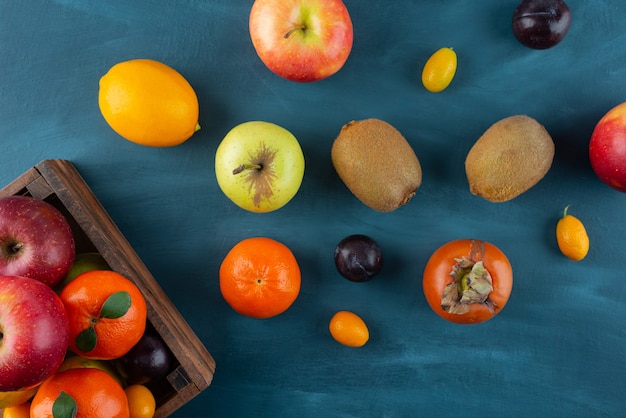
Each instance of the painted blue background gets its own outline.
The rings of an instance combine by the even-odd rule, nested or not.
[[[354,48],[344,68],[332,78],[313,84],[297,84],[276,77],[258,60],[249,38],[247,20],[252,1],[232,0],[130,1],[0,0],[0,183],[4,185],[43,159],[60,158],[72,160],[141,257],[213,355],[218,365],[212,386],[176,413],[175,417],[483,417],[487,416],[616,417],[624,415],[626,363],[625,196],[597,180],[588,163],[587,148],[592,130],[605,111],[626,100],[626,4],[621,0],[568,0],[574,19],[567,38],[553,49],[538,52],[519,45],[510,32],[510,20],[517,1],[380,1],[346,0],[355,28]],[[185,76],[199,94],[202,130],[181,146],[154,150],[127,142],[112,131],[98,112],[98,79],[115,63],[132,58],[151,58],[167,63]],[[266,120],[286,127],[300,140],[308,165],[300,192],[285,208],[270,214],[250,214],[233,205],[219,190],[213,171],[213,156],[220,140],[234,126],[247,120]],[[421,273],[430,254],[444,242],[465,236],[486,240],[498,245],[509,257],[514,269],[514,289],[508,305],[494,320],[475,326],[454,325],[440,319],[429,309],[421,290]],[[397,127],[411,143],[423,166],[423,185],[409,204],[389,214],[373,212],[353,197],[333,171],[329,148],[344,123],[368,117],[382,118]],[[514,114],[528,114],[543,123],[556,142],[556,155],[551,171],[536,187],[510,202],[495,204],[469,194],[463,160],[474,141],[495,121]],[[303,280],[300,297],[286,313],[269,320],[253,320],[234,313],[219,295],[218,271],[221,260],[235,243],[250,236],[270,236],[290,246],[302,266]],[[351,283],[338,275],[331,255],[340,238],[353,233],[366,233],[378,241],[387,257],[381,274],[369,283]],[[570,203],[572,212],[585,222],[592,243],[588,257],[579,263],[571,262],[559,253],[553,231],[562,209]],[[421,68],[430,54],[444,45],[454,47],[459,57],[457,75],[450,87],[440,94],[429,94],[420,83]],[[361,349],[344,348],[331,338],[326,327],[333,312],[344,309],[359,313],[370,326],[371,340]]]

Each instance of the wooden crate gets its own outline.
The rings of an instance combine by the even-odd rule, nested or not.
[[[0,191],[0,197],[12,195],[27,195],[44,200],[58,208],[67,218],[74,232],[77,253],[95,251],[101,254],[112,269],[133,281],[142,291],[147,303],[149,325],[155,329],[169,348],[175,360],[175,367],[163,381],[152,386],[157,402],[156,417],[167,417],[193,398],[210,385],[215,369],[215,361],[152,275],[102,206],[72,163],[65,160],[45,160],[30,169],[9,184]]]

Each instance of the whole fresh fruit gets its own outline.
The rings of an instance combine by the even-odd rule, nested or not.
[[[448,87],[455,75],[457,67],[457,56],[455,51],[451,48],[441,48],[431,55],[425,64],[422,73],[422,82],[424,86],[428,91],[436,93],[442,91]]]
[[[598,177],[606,184],[614,189],[622,192],[626,192],[626,101],[616,106],[607,112],[600,120],[597,124],[592,134],[589,146],[589,156],[592,168]]]
[[[0,391],[17,391],[37,385],[57,371],[63,360],[67,350],[69,341],[68,318],[60,299],[49,286],[34,279],[16,276],[0,276]]]
[[[448,321],[460,324],[473,324],[487,321],[499,313],[507,303],[512,289],[513,277],[511,265],[504,253],[494,245],[484,241],[469,239],[459,239],[444,244],[433,253],[426,264],[423,276],[423,289],[428,303],[435,313]]]
[[[2,418],[30,418],[30,407],[31,405],[29,401],[27,401],[20,404],[10,407],[4,409],[2,416]]]
[[[361,347],[366,344],[369,339],[369,330],[366,324],[361,317],[354,313],[349,311],[338,311],[331,319],[329,325],[329,331],[334,339],[341,344],[350,347]]]
[[[0,275],[13,276],[26,276],[40,281],[52,287],[56,286],[68,274],[75,257],[75,244],[72,231],[67,221],[61,212],[50,204],[42,200],[26,196],[9,196],[0,199]]]
[[[103,360],[90,359],[77,355],[72,355],[69,352],[65,359],[57,371],[57,373],[63,371],[78,368],[95,368],[104,371],[116,380],[120,385],[124,386],[124,381],[114,366],[111,361]]]
[[[147,330],[137,344],[127,353],[115,361],[116,367],[119,372],[128,384],[143,384],[160,378],[166,375],[171,369],[173,364],[172,355],[164,341],[157,335]]]
[[[29,388],[15,391],[0,391],[0,410],[5,408],[5,415],[8,408],[16,407],[23,404],[28,401],[34,396],[38,389],[40,385],[35,385]]]
[[[156,400],[153,394],[149,388],[143,385],[137,384],[126,386],[125,391],[128,401],[130,414],[130,418],[151,418],[154,416],[156,407]]]
[[[500,120],[487,129],[484,133],[471,148],[466,158],[465,165],[466,173],[471,193],[493,202],[503,202],[513,199],[528,190],[539,182],[547,173],[551,167],[555,151],[554,141],[544,127],[534,119],[523,115],[517,115]]]
[[[349,280],[357,282],[369,281],[381,271],[383,263],[383,254],[377,242],[370,237],[365,235],[355,234],[347,237],[341,240],[336,247],[334,253],[334,259],[336,267],[340,274]]]
[[[115,64],[100,80],[98,103],[103,117],[114,131],[127,140],[142,145],[156,147],[168,147],[178,145],[184,142],[201,128],[198,122],[199,106],[196,93],[186,79],[177,71],[163,63],[148,59],[135,59]]]
[[[96,270],[110,270],[111,268],[101,254],[94,252],[87,253],[82,253],[76,254],[75,259],[68,273],[61,283],[57,287],[61,289],[72,280],[79,275],[87,271]]]
[[[44,381],[31,402],[31,417],[51,417],[130,418],[128,400],[123,388],[109,375],[101,370],[93,368],[76,368],[57,373]],[[53,415],[53,409],[58,412]]]
[[[332,163],[338,175],[352,193],[365,205],[380,212],[390,212],[407,203],[414,196],[422,181],[422,172],[420,163],[411,146],[398,130],[388,123],[378,119],[367,119],[359,121],[353,121],[343,126],[338,136],[333,143],[331,153]]]
[[[519,42],[527,47],[540,50],[550,48],[561,42],[567,33],[571,23],[571,13],[569,8],[565,2],[561,0],[522,0],[513,12],[512,23],[512,30],[514,35]]]
[[[64,287],[59,295],[68,314],[70,334],[69,346],[73,352],[86,358],[107,360],[116,359],[127,353],[141,338],[146,328],[147,312],[146,302],[139,288],[133,282],[116,272],[103,270],[91,270],[78,276]]]
[[[353,26],[347,9],[341,0],[255,0],[251,10],[249,20],[249,31],[253,45],[262,62],[273,72],[279,76],[292,81],[303,82],[312,82],[324,79],[334,74],[342,68],[350,53],[353,41]]]
[[[557,223],[556,230],[557,243],[562,253],[567,257],[573,261],[580,261],[586,257],[589,249],[589,239],[584,225],[579,219],[568,213],[569,205],[564,210],[562,216]]]
[[[219,187],[229,199],[242,208],[257,213],[274,211],[284,206],[295,196],[301,185],[304,174],[305,164],[304,156],[298,140],[287,130],[275,124],[261,121],[253,121],[240,124],[229,131],[217,148],[215,159],[215,171]]]
[[[242,240],[231,249],[222,261],[219,272],[220,290],[227,303],[238,313],[255,318],[269,318],[285,312],[295,301],[299,295],[301,283],[301,275],[299,266],[295,257],[289,248],[283,244],[270,238],[262,237],[255,237]]]

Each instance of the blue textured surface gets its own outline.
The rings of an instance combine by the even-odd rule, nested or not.
[[[625,196],[597,180],[587,160],[587,145],[595,124],[606,111],[626,99],[626,2],[568,0],[574,19],[567,37],[555,48],[538,52],[519,45],[510,32],[510,20],[517,1],[346,1],[355,27],[354,49],[341,72],[316,84],[296,84],[276,77],[257,58],[246,28],[251,1],[152,1],[0,0],[0,137],[2,142],[0,184],[6,184],[43,159],[64,158],[74,163],[135,249],[216,359],[217,369],[212,386],[176,413],[175,417],[493,417],[620,417],[626,406],[626,282],[624,278]],[[117,136],[102,119],[97,106],[98,79],[116,62],[142,57],[160,60],[180,71],[198,91],[202,130],[176,149],[152,149],[132,144]],[[286,127],[301,141],[308,168],[297,198],[278,212],[262,215],[244,212],[226,199],[217,186],[212,162],[219,140],[234,126],[247,120],[266,120]],[[487,323],[469,327],[446,323],[430,310],[421,291],[421,275],[428,256],[445,241],[465,237],[484,239],[497,245],[511,258],[515,280],[511,299],[501,314]],[[354,198],[336,176],[330,160],[330,145],[345,122],[373,116],[395,125],[411,143],[422,163],[425,179],[414,200],[388,215],[371,211]],[[556,141],[556,156],[551,171],[536,187],[508,203],[492,204],[469,194],[463,162],[473,142],[495,121],[514,114],[528,114],[543,123]],[[224,255],[240,239],[263,234],[290,246],[302,266],[302,294],[288,312],[267,321],[239,316],[226,305],[218,289],[218,267]],[[385,253],[386,263],[381,274],[369,283],[349,283],[336,272],[332,256],[337,241],[354,232],[375,237]],[[553,228],[565,205],[587,225],[592,247],[587,258],[578,264],[559,254]],[[432,52],[443,46],[452,46],[459,55],[458,72],[450,87],[440,94],[429,94],[420,83],[421,66]],[[342,347],[330,337],[326,325],[334,312],[343,308],[359,313],[370,326],[371,340],[361,350]]]

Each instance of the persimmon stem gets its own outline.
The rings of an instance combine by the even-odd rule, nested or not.
[[[456,263],[453,267],[450,276],[454,278],[443,290],[441,302],[441,307],[447,312],[453,314],[464,314],[470,311],[470,305],[475,303],[484,304],[487,308],[493,312],[498,306],[489,299],[489,295],[493,289],[492,278],[488,271],[485,269],[482,261],[474,261],[464,257],[456,259]]]
[[[293,33],[299,30],[302,30],[306,29],[306,26],[302,24],[300,24],[287,32],[284,36],[285,39],[289,38]]]
[[[234,175],[239,174],[246,170],[253,169],[259,170],[262,169],[262,165],[258,164],[241,164],[241,165],[235,168],[232,172]]]

